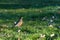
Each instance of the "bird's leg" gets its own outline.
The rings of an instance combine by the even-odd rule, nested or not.
[[[21,40],[19,36],[18,39],[19,40]]]
[[[18,40],[21,40],[20,35],[20,28],[18,28],[18,33],[19,35]]]
[[[18,31],[19,37],[18,35],[18,40],[21,40],[20,35],[20,31],[18,29],[19,33]]]

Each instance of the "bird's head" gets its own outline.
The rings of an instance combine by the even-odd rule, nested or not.
[[[23,17],[19,18],[22,19],[23,19]]]
[[[20,18],[23,19],[23,17]]]

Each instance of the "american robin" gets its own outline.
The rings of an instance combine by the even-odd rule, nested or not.
[[[19,29],[22,25],[23,23],[23,17],[21,17],[17,23],[16,21],[15,27],[16,25]]]
[[[16,24],[14,25],[18,27],[18,31],[19,35],[20,35],[19,31],[20,33],[20,27],[22,26],[23,22],[23,17],[22,17],[17,21],[19,22],[15,22]],[[19,37],[18,37],[18,40],[22,39]]]

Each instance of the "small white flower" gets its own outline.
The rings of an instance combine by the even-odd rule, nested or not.
[[[45,36],[45,34],[40,34],[40,37],[44,38]]]
[[[21,30],[18,30],[19,33]]]
[[[53,20],[50,20],[50,22],[53,22]]]
[[[54,26],[50,24],[49,27],[53,27]]]
[[[13,23],[16,24],[16,22]]]
[[[56,17],[52,16],[53,19]]]
[[[52,37],[55,35],[55,34],[54,33],[49,36]]]
[[[46,20],[46,16],[45,18],[44,16],[42,20]]]

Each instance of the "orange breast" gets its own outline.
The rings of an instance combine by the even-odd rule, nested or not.
[[[20,27],[21,26],[23,22],[18,22],[18,24],[16,26]]]

